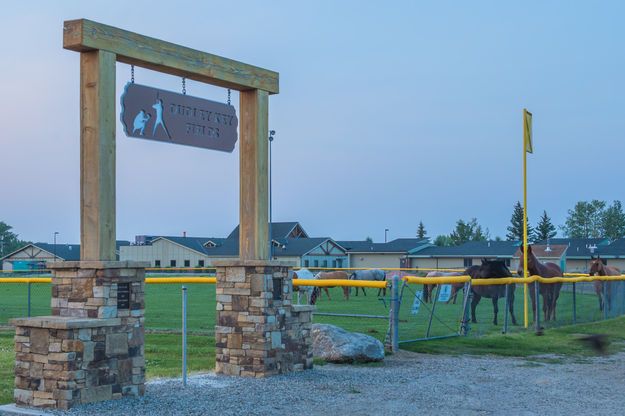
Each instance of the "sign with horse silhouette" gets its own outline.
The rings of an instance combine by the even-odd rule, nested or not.
[[[130,137],[141,138],[229,152],[233,151],[237,138],[237,129],[238,121],[234,107],[230,105],[186,95],[158,89],[133,83],[128,83],[122,96],[121,101],[122,110],[121,119],[126,135]]]

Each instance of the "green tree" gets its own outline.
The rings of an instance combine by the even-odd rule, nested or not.
[[[373,241],[371,237],[369,236],[367,236],[365,240],[367,242],[368,242],[372,243]]]
[[[13,252],[30,243],[30,242],[18,239],[18,235],[12,232],[12,227],[4,222],[0,221],[0,258]]]
[[[594,238],[601,237],[602,231],[602,219],[606,204],[605,201],[594,200],[590,202],[584,201],[577,202],[573,209],[569,209],[565,225],[561,227],[567,237],[572,238]]]
[[[543,214],[539,220],[538,224],[535,231],[534,230],[535,236],[536,241],[542,241],[551,238],[555,237],[557,233],[554,225],[552,224],[550,219],[545,210],[544,210]]]
[[[507,227],[508,232],[506,235],[507,241],[523,240],[524,235],[523,222],[524,217],[523,208],[518,200],[514,206],[513,213],[511,219],[511,225]],[[527,230],[528,240],[532,240],[532,236],[534,235],[534,230],[528,222],[527,226]]]
[[[604,210],[601,216],[601,236],[609,239],[612,241],[625,236],[625,214],[623,211],[621,202],[619,200],[615,200],[612,205]]]
[[[423,224],[422,221],[420,221],[417,232],[417,237],[419,238],[423,238],[426,236],[427,232],[425,229]]]
[[[490,235],[488,229],[484,230],[478,223],[476,218],[472,218],[471,220],[466,222],[461,219],[457,220],[456,228],[449,236],[452,242],[452,245],[460,245],[469,241],[486,241]]]
[[[449,246],[453,245],[450,237],[446,235],[439,235],[434,239],[434,244],[437,246]]]

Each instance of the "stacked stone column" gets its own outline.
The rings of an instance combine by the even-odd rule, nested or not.
[[[67,409],[77,404],[143,395],[145,391],[145,364],[144,353],[145,331],[145,263],[125,262],[84,261],[51,263],[47,266],[52,269],[52,316],[14,319],[8,322],[16,326],[15,404],[20,405]]]
[[[217,324],[215,328],[216,344],[216,373],[254,377],[264,377],[296,370],[310,369],[313,365],[311,327],[313,306],[292,304],[292,265],[286,262],[254,260],[238,261],[215,261],[217,280],[216,294],[217,300]]]

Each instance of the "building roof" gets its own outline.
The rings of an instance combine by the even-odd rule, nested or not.
[[[458,246],[433,246],[427,247],[421,250],[410,253],[408,257],[423,257],[427,258],[436,257],[489,257],[512,258],[514,254],[521,242],[519,241],[470,241]]]
[[[185,237],[181,237],[161,236],[154,239],[152,243],[156,242],[159,239],[165,239],[206,255],[210,257],[237,257],[239,254],[239,240],[232,238]],[[333,242],[341,248],[340,244],[336,243],[330,237],[321,237],[317,238],[282,238],[274,239],[274,244],[279,245],[274,247],[274,256],[301,256],[306,254],[328,240]],[[206,244],[210,242],[214,243],[214,245]]]
[[[560,258],[566,253],[569,248],[569,245],[557,245],[551,244],[547,245],[535,244],[531,244],[532,252],[537,258]],[[515,251],[514,256],[521,258],[522,254],[520,248]]]
[[[271,222],[271,229],[272,239],[285,238],[295,237],[296,238],[308,238],[308,234],[304,230],[298,222]],[[237,225],[227,238],[232,239],[239,239],[239,225]]]
[[[597,253],[597,248],[602,247],[609,244],[609,240],[605,238],[551,238],[551,239],[539,241],[535,244],[544,245],[548,244],[552,245],[566,245],[568,248],[566,254],[567,258],[590,258],[591,254]],[[622,247],[622,253],[625,254],[625,243]]]
[[[429,245],[429,238],[399,238],[386,243],[375,243],[367,241],[337,241],[338,244],[344,248],[350,253],[406,253],[417,248],[424,246]]]
[[[36,247],[58,257],[60,259],[66,261],[80,261],[80,244],[54,244],[38,242],[33,244],[28,244],[1,258],[0,261],[4,260],[8,258],[30,246]],[[124,240],[116,240],[116,255],[117,259],[120,246],[129,246],[131,242]]]

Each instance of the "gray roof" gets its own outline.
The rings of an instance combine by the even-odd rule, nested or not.
[[[37,243],[33,245],[42,249],[48,252],[56,255],[57,257],[66,261],[80,261],[80,245],[76,244],[59,244]]]
[[[237,257],[239,254],[239,243],[238,239],[230,238],[187,237],[179,237],[163,236],[158,238],[166,239],[211,257]],[[278,247],[274,247],[274,256],[300,256],[304,255],[326,241],[334,241],[328,237],[320,237],[318,238],[280,238],[273,240],[281,245]],[[207,241],[211,241],[217,245],[214,246],[206,246]]]
[[[52,254],[61,259],[67,261],[80,261],[80,244],[54,244],[38,242],[33,244],[28,244],[0,259],[3,260],[24,249],[32,245]],[[129,246],[131,242],[124,240],[116,240],[116,251],[119,252],[120,246]],[[115,258],[119,258],[117,253]]]
[[[376,243],[365,241],[337,241],[337,243],[351,253],[356,253],[375,252],[379,253],[384,252],[389,252],[406,253],[419,247],[429,244],[429,238],[399,238],[386,243]]]
[[[520,241],[470,241],[458,246],[431,246],[409,254],[409,257],[494,257],[512,258],[521,243]]]
[[[298,222],[271,222],[271,229],[272,239],[287,238],[291,231],[298,226],[303,232],[306,239],[308,236],[307,234]],[[237,225],[233,231],[229,234],[228,239],[239,239],[239,225]]]

